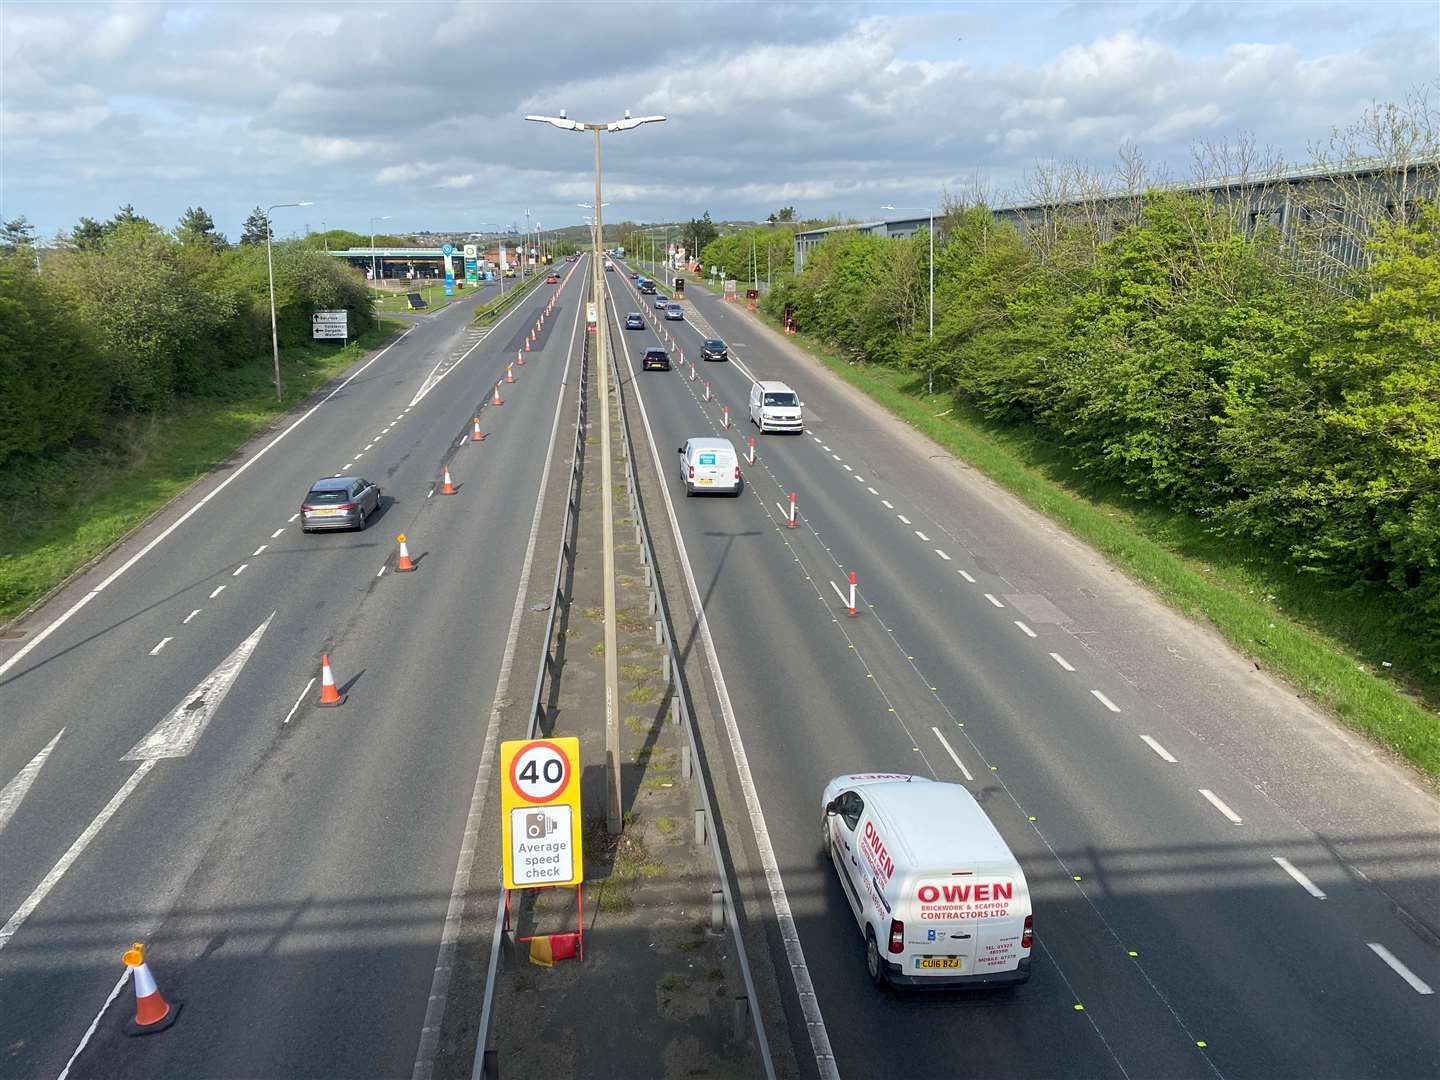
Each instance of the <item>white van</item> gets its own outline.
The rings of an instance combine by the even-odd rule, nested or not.
[[[873,981],[905,987],[1008,986],[1028,981],[1034,923],[1027,882],[1017,860],[972,795],[963,786],[902,774],[873,773],[840,776],[829,782],[822,796],[822,841],[837,869],[844,892],[865,940],[866,964]]]
[[[749,397],[749,418],[762,432],[779,431],[803,432],[803,405],[795,391],[786,384],[778,381],[759,381],[752,384]]]
[[[742,483],[737,454],[730,442],[722,438],[699,437],[690,439],[678,449],[680,473],[686,489],[687,497],[699,492],[724,491],[736,496],[740,494]]]

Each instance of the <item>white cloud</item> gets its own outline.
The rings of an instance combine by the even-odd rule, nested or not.
[[[474,183],[475,177],[473,173],[448,176],[437,183],[436,187],[460,190],[470,187]]]
[[[309,160],[320,163],[332,163],[352,160],[373,151],[371,145],[351,138],[337,137],[308,136],[302,139],[301,146],[302,152]]]

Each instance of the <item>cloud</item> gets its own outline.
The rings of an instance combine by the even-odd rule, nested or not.
[[[436,186],[442,188],[461,190],[469,187],[474,183],[475,177],[473,173],[449,176],[439,181]]]

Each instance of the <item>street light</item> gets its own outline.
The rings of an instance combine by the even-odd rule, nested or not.
[[[379,279],[376,267],[375,240],[375,223],[378,221],[389,220],[390,215],[384,215],[382,216],[372,216],[370,219],[372,244],[371,243],[372,255],[372,282],[378,287]]]
[[[603,235],[602,212],[601,133],[626,131],[648,123],[665,121],[665,116],[632,117],[627,109],[623,120],[606,123],[586,123],[568,119],[563,110],[559,116],[528,115],[526,121],[545,123],[562,130],[594,133],[594,158],[595,176],[592,291],[597,310],[596,334],[601,422],[601,455],[604,603],[605,706],[607,771],[606,824],[611,835],[620,833],[623,827],[618,706],[618,667],[617,656],[613,505],[610,440],[609,369],[602,256],[601,247]]]
[[[908,207],[898,207],[891,205],[883,205],[881,209],[893,211],[925,212],[928,217],[929,260],[929,318],[930,360],[927,375],[927,395],[933,395],[934,345],[934,229],[933,225],[934,213],[932,208]]]
[[[269,293],[272,328],[272,349],[274,369],[274,379],[277,396],[277,403],[283,403],[283,394],[278,356],[278,334],[273,277],[273,262],[271,244],[273,230],[270,217],[272,211],[277,208],[294,207],[301,207],[313,205],[311,201],[275,204],[266,209],[265,216],[267,227],[267,270],[269,282]]]

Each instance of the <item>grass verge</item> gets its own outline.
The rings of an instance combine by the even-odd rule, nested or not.
[[[442,283],[427,283],[404,291],[396,292],[372,289],[371,295],[374,312],[381,314],[401,312],[415,314],[426,314],[439,310],[451,302],[465,298],[465,290],[457,290],[454,296],[446,297]],[[427,303],[427,307],[417,310],[409,307],[408,296],[411,291],[418,292]]]
[[[382,319],[380,328],[341,349],[317,344],[288,349],[281,353],[281,374],[286,393],[283,405],[275,401],[269,356],[226,373],[201,397],[183,400],[165,414],[118,418],[102,441],[54,454],[12,462],[0,476],[0,503],[8,507],[9,525],[0,535],[0,625],[16,617],[66,580],[70,575],[107,551],[169,500],[223,461],[261,429],[406,324]]]
[[[1432,778],[1440,777],[1440,688],[1430,683],[1408,645],[1402,622],[1374,594],[1331,585],[1264,558],[1252,548],[1212,534],[1195,518],[1134,501],[1103,485],[1076,484],[1078,462],[1053,444],[988,423],[945,396],[926,397],[922,378],[911,372],[846,362],[809,335],[791,338],[851,385],[1075,535],[1189,618],[1210,622],[1238,651],[1283,677],[1350,727],[1400,754]]]
[[[531,275],[524,283],[507,288],[503,296],[475,309],[474,322],[484,325],[494,322],[498,317],[531,291],[544,280],[544,274]]]

